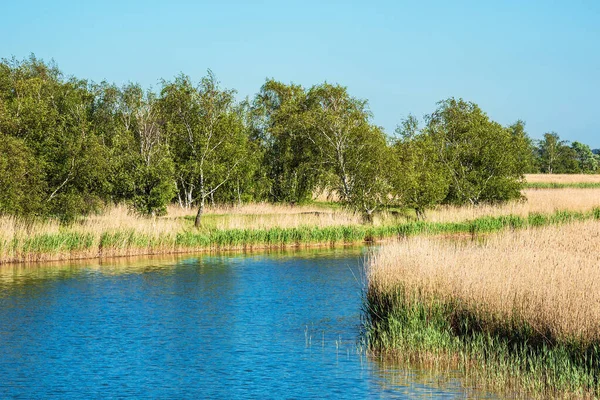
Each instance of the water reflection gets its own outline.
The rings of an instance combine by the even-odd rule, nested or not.
[[[115,259],[102,261],[59,264],[0,267],[0,397],[42,398],[52,396],[63,398],[111,397],[148,398],[390,398],[424,396],[464,397],[469,395],[452,376],[444,380],[421,371],[408,370],[367,358],[357,346],[360,331],[363,248],[296,251],[288,251]]]

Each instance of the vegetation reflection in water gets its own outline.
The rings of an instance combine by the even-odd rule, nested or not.
[[[460,376],[448,375],[426,377],[428,372],[396,367],[365,355],[360,345],[361,315],[361,295],[364,283],[362,265],[366,248],[353,247],[302,251],[274,251],[244,254],[236,253],[212,255],[128,258],[60,264],[3,266],[0,270],[0,397],[29,396],[37,397],[59,392],[63,398],[97,394],[135,397],[139,395],[189,397],[197,396],[238,398],[248,396],[275,398],[284,396],[353,398],[376,394],[380,397],[451,395],[469,396],[470,390],[462,388]]]

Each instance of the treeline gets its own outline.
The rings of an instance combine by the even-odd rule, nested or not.
[[[600,159],[600,149],[591,150],[590,146],[576,141],[569,145],[569,141],[561,140],[557,133],[553,132],[544,134],[544,138],[533,145],[533,162],[531,172],[552,174],[553,173],[599,173]]]
[[[259,201],[303,203],[320,191],[327,191],[337,201],[363,212],[368,220],[381,205],[392,204],[415,208],[420,216],[428,206],[440,203],[476,203],[505,201],[520,196],[522,173],[540,170],[550,172],[596,171],[598,158],[587,154],[589,147],[575,143],[570,148],[552,133],[537,147],[525,133],[522,121],[505,128],[492,120],[475,104],[452,98],[440,102],[434,112],[426,117],[423,127],[410,115],[390,137],[374,123],[366,101],[350,96],[345,87],[324,83],[307,88],[268,79],[255,97],[240,102],[235,100],[235,91],[222,88],[211,71],[197,83],[184,74],[161,82],[156,93],[132,83],[122,87],[64,76],[54,64],[45,63],[32,56],[26,60],[4,59],[0,64],[0,214],[54,216],[67,219],[101,210],[107,203],[126,203],[143,215],[162,215],[170,202],[198,209],[196,224],[200,225],[205,204]]]

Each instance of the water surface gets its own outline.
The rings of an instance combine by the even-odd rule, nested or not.
[[[444,379],[444,384],[430,374],[398,368],[369,359],[360,349],[363,250],[354,248],[291,253],[206,255],[132,260],[120,259],[92,263],[27,266],[7,266],[0,268],[0,398],[249,398],[400,398],[463,397],[468,394],[457,379]]]

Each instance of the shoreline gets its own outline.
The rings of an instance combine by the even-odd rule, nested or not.
[[[494,217],[482,217],[460,222],[438,222],[416,221],[393,225],[374,226],[358,225],[324,227],[308,226],[293,228],[241,229],[216,230],[205,232],[188,231],[154,236],[129,230],[106,231],[95,235],[83,232],[69,231],[15,238],[8,242],[0,243],[0,265],[93,259],[147,255],[161,255],[221,251],[240,251],[258,249],[311,248],[378,243],[411,236],[468,235],[473,238],[480,234],[510,229],[516,230],[531,227],[565,224],[570,222],[600,219],[600,208],[595,208],[586,212],[568,211],[556,211],[552,213],[530,213],[525,217],[512,214]]]

